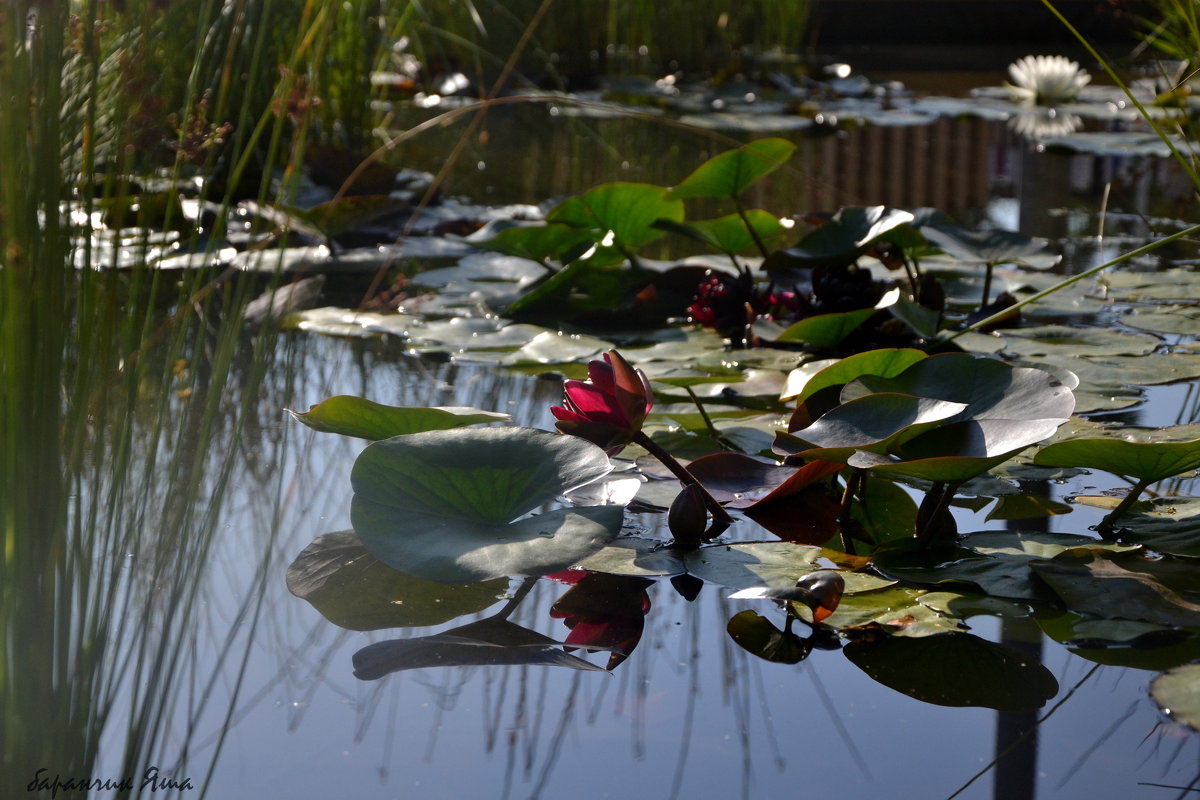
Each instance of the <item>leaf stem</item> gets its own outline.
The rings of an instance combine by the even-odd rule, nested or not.
[[[757,231],[750,222],[740,198],[741,197],[733,196],[736,211],[751,236],[764,259],[769,256],[769,251]]]
[[[713,517],[714,521],[727,525],[732,523],[733,519],[700,482],[676,459],[667,451],[652,441],[652,439],[642,431],[638,431],[633,438],[633,442],[641,446],[657,459],[685,485],[696,486],[701,493],[706,505]]]
[[[1097,527],[1097,530],[1104,538],[1112,537],[1115,521],[1128,511],[1146,489],[1153,481],[1148,479],[1144,479],[1136,482],[1120,503],[1109,512]]]
[[[859,490],[865,476],[865,470],[858,468],[854,468],[847,478],[838,519],[840,536],[843,549],[848,555],[856,555],[851,529],[854,523],[850,513],[854,494]]]

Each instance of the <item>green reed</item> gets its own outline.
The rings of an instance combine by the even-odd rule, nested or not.
[[[227,208],[239,188],[269,199],[288,195],[300,168],[327,57],[345,42],[337,27],[346,4],[295,0],[177,3],[47,3],[19,0],[0,7],[0,95],[12,99],[0,121],[0,442],[0,770],[5,795],[37,778],[136,778],[120,796],[136,795],[148,766],[192,778],[196,798],[220,745],[193,759],[190,741],[212,695],[214,676],[249,643],[235,632],[215,645],[197,633],[214,584],[230,499],[246,466],[242,430],[259,419],[262,383],[273,350],[272,331],[244,332],[240,311],[255,285],[217,267],[166,276],[146,263],[157,243],[133,212],[117,213],[135,198],[147,201],[146,177],[212,177],[210,198]],[[241,559],[261,564],[259,582],[238,590],[238,618],[252,623],[271,559],[275,527],[267,525],[246,547]],[[217,236],[190,227],[170,205],[154,226],[179,230],[179,244],[202,252]],[[133,265],[118,272],[105,265],[133,254]],[[90,215],[105,217],[106,231],[81,222]]]

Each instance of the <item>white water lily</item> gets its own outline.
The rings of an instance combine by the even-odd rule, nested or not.
[[[1091,76],[1075,62],[1063,56],[1036,56],[1028,55],[1009,65],[1008,69],[1012,82],[1005,84],[1014,102],[1048,105],[1073,100],[1082,88],[1090,82]]]

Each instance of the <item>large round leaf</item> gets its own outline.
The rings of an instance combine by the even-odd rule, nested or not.
[[[1011,231],[999,230],[973,231],[942,223],[923,227],[920,232],[935,246],[950,255],[967,262],[996,264],[1001,263],[1014,263],[1035,269],[1048,269],[1061,261],[1061,255],[1052,249],[1048,240]]]
[[[623,513],[621,505],[560,509],[513,521],[559,495],[607,474],[612,468],[603,451],[584,440],[526,428],[454,429],[402,436],[369,445],[357,459],[351,477],[355,492],[350,513],[354,527],[368,550],[387,565],[422,578],[449,583],[479,581],[509,575],[541,575],[567,568],[601,547],[619,532]]]
[[[1027,367],[1012,367],[999,360],[958,353],[934,356],[917,362],[900,374],[890,378],[866,375],[846,385],[842,393],[842,402],[873,392],[896,392],[969,404],[957,419],[993,419],[1016,420],[1055,419],[1066,421],[1074,410],[1072,391],[1057,377],[1043,370]]]
[[[738,197],[751,185],[764,176],[777,169],[788,160],[796,148],[795,144],[780,138],[769,138],[753,141],[737,149],[722,153],[710,159],[701,165],[679,184],[668,191],[667,196],[673,199],[698,198]]]
[[[399,407],[384,405],[357,396],[339,395],[327,399],[302,413],[289,411],[295,419],[316,430],[375,440],[431,430],[441,430],[483,423],[491,423],[508,420],[510,415],[463,407]]]
[[[875,680],[895,690],[924,702],[947,706],[978,706],[1006,711],[1031,710],[1040,708],[1058,693],[1058,682],[1047,669],[1020,652],[966,633],[949,633],[921,638],[889,637],[875,643],[855,642],[842,649],[846,657]]]
[[[793,436],[806,442],[814,448],[803,453],[806,458],[845,462],[856,450],[884,453],[905,439],[909,439],[959,414],[967,406],[961,403],[889,392],[880,392],[845,402],[823,415],[811,425],[793,432]]]
[[[1035,456],[1034,463],[1042,466],[1081,467],[1104,470],[1111,473],[1132,477],[1140,481],[1155,482],[1200,468],[1200,439],[1181,442],[1135,442],[1112,438],[1081,438],[1055,443],[1042,448]]]
[[[786,388],[781,399],[786,400],[794,398],[803,401],[822,389],[843,385],[866,374],[890,377],[899,374],[915,363],[928,357],[923,351],[909,348],[888,348],[868,351],[837,360],[818,361],[806,363],[789,373]]]
[[[1191,664],[1168,671],[1154,680],[1151,685],[1151,695],[1162,710],[1175,721],[1183,723],[1196,730],[1200,730],[1200,664]]]

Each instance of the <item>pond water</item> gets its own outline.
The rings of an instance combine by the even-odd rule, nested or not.
[[[548,379],[457,360],[414,356],[395,338],[342,339],[293,330],[282,335],[260,393],[243,399],[236,385],[224,390],[252,410],[236,443],[249,465],[225,503],[214,569],[200,592],[198,676],[215,675],[191,729],[189,768],[220,754],[211,773],[188,775],[213,798],[374,796],[383,798],[694,797],[997,798],[1158,798],[1187,796],[1200,785],[1200,737],[1165,718],[1146,693],[1153,671],[1098,665],[1045,638],[1029,617],[971,617],[972,632],[1016,649],[1054,675],[1059,689],[1040,711],[939,707],[877,684],[838,650],[816,650],[800,664],[772,664],[739,648],[724,631],[728,619],[747,608],[783,621],[770,603],[729,599],[730,590],[709,582],[689,601],[665,579],[622,587],[623,598],[649,604],[637,648],[609,674],[543,665],[450,666],[405,670],[368,681],[355,676],[354,655],[374,642],[434,635],[501,611],[520,583],[498,586],[492,603],[435,624],[365,632],[342,629],[287,590],[287,565],[318,536],[350,528],[350,470],[363,442],[314,432],[283,414],[343,393],[401,406],[468,406],[510,413],[515,424],[553,430],[550,407],[561,400],[562,380],[552,367]],[[1155,220],[1177,218],[1184,193],[1161,159],[1046,152],[1016,137],[1000,119],[940,119],[921,125],[873,125],[798,137],[800,148],[781,180],[768,182],[752,203],[781,212],[869,204],[938,207],[968,224],[982,221],[1040,236],[1074,236],[1068,273],[1100,262],[1146,236]],[[743,129],[697,131],[666,127],[656,120],[552,115],[542,104],[491,111],[485,140],[474,136],[445,190],[487,203],[532,203],[620,178],[673,184],[703,159],[749,136]],[[1198,386],[1193,380],[1156,388],[1131,410],[1109,411],[1130,425],[1196,423]],[[561,642],[568,630],[551,608],[571,587],[544,577],[508,613],[508,620]],[[1110,489],[1120,482],[1095,473],[1046,487],[1058,499]],[[1102,515],[1080,506],[1043,524],[1051,531],[1085,533]],[[403,158],[436,164],[448,136],[414,139]],[[966,509],[956,509],[960,531],[1004,528]],[[631,515],[627,527],[661,530],[661,515]],[[1093,239],[1106,186],[1106,241]],[[101,764],[120,755],[117,739],[108,742]],[[602,667],[607,653],[576,654]],[[1184,495],[1198,488],[1192,480],[1174,484]],[[733,531],[734,540],[762,534]]]

